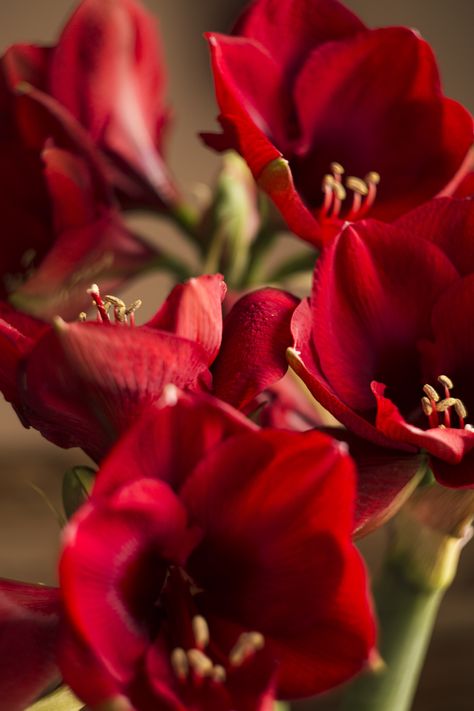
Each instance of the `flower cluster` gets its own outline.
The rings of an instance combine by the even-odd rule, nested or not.
[[[433,52],[417,32],[404,28],[369,29],[337,0],[253,0],[228,35],[208,34],[222,133],[201,135],[211,149],[240,153],[226,158],[211,201],[196,214],[186,206],[163,155],[169,112],[164,97],[165,72],[153,19],[137,0],[82,0],[53,47],[20,44],[9,48],[0,60],[0,198],[5,243],[0,269],[0,389],[21,420],[59,447],[80,447],[96,464],[86,484],[76,472],[80,495],[64,488],[67,521],[62,532],[58,589],[0,579],[0,697],[7,711],[21,711],[63,682],[91,709],[113,711],[271,711],[275,699],[307,698],[348,680],[377,662],[376,623],[366,569],[353,540],[390,520],[430,471],[442,487],[474,489],[474,430],[468,415],[474,409],[473,340],[467,327],[474,308],[474,191],[472,165],[473,120],[466,109],[443,95]],[[127,213],[145,209],[179,224],[202,258],[203,270],[176,284],[154,317],[139,325],[140,300],[129,303],[110,293],[144,271],[167,269],[178,281],[187,270],[165,250],[159,251],[128,227]],[[302,263],[314,269],[312,294],[300,298],[281,288],[284,277],[301,270],[290,258],[273,279],[259,267],[284,227],[313,247]]]

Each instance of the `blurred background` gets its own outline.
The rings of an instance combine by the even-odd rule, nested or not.
[[[0,576],[54,584],[58,536],[58,523],[50,506],[60,508],[60,491],[63,472],[69,466],[88,462],[80,450],[63,451],[43,440],[37,432],[24,429],[9,406],[2,401],[0,407]],[[144,2],[159,19],[168,68],[168,96],[175,116],[168,149],[169,161],[185,193],[194,193],[197,185],[210,183],[219,165],[219,158],[203,147],[196,135],[199,130],[213,129],[216,112],[206,46],[201,34],[207,30],[228,31],[244,2],[236,0],[148,0]],[[474,542],[464,552],[459,576],[444,601],[415,702],[414,711],[473,711],[474,702]],[[463,103],[473,112],[474,44],[471,37],[474,24],[474,0],[346,0],[346,4],[371,26],[404,25],[417,28],[433,47],[438,58],[447,95]],[[2,49],[15,42],[52,43],[75,4],[74,0],[3,0],[0,4],[0,45]],[[155,311],[169,286],[167,279],[154,276],[127,289],[132,298],[139,296],[145,300],[145,317]],[[151,239],[174,239],[179,244],[179,237],[164,224],[143,220],[141,226]],[[379,533],[364,542],[363,547],[374,570],[383,545],[383,534]],[[321,711],[336,708],[333,698],[320,700]]]

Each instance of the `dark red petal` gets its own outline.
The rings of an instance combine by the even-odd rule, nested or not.
[[[243,408],[251,402],[255,396],[284,376],[287,369],[285,352],[292,340],[290,329],[291,317],[298,302],[297,298],[283,291],[270,288],[265,288],[246,295],[236,303],[224,321],[224,331],[221,349],[213,369],[213,386],[215,395],[236,407]]]
[[[474,241],[471,237],[474,233],[474,201],[470,199],[437,198],[421,206],[399,219],[395,224],[397,228],[409,236],[427,240],[437,245],[450,259],[460,274],[466,275],[474,272]]]
[[[56,645],[58,632],[60,608],[58,592],[56,589],[4,580],[0,580],[0,694],[2,707],[11,711],[22,711],[53,683],[59,680],[59,671],[56,664]]]
[[[125,431],[146,406],[160,398],[165,386],[170,383],[180,388],[200,389],[200,379],[207,375],[206,356],[198,344],[176,336],[143,327],[111,326],[90,323],[88,324],[63,324],[57,330],[41,339],[31,353],[25,367],[22,402],[31,424],[49,439],[63,447],[80,446],[94,458],[99,459],[105,454],[121,432]]]
[[[171,198],[175,193],[159,151],[167,113],[163,104],[164,82],[164,69],[154,17],[134,0],[126,0],[103,2],[99,0],[87,0],[80,5],[67,24],[53,53],[50,68],[50,93],[60,102],[86,127],[95,142],[118,159],[119,173],[121,161],[127,162],[147,179],[164,200]]]
[[[80,637],[114,680],[120,684],[125,684],[133,677],[135,665],[148,646],[150,635],[160,616],[156,606],[169,564],[181,565],[195,541],[196,534],[188,530],[185,510],[166,484],[148,479],[137,481],[121,489],[109,499],[100,499],[100,505],[89,504],[82,508],[65,530],[63,551],[60,566],[60,576],[64,602],[69,619]]]
[[[302,129],[301,143],[297,151],[302,159],[292,164],[298,187],[311,205],[319,198],[320,181],[330,162],[336,160],[342,163],[348,174],[362,177],[372,170],[377,171],[382,177],[372,215],[384,219],[391,219],[437,194],[446,186],[461,167],[473,142],[473,124],[471,116],[461,105],[443,98],[436,64],[431,48],[414,32],[404,28],[386,28],[360,33],[344,42],[327,43],[312,53],[302,69],[296,83],[295,101]]]
[[[255,178],[259,176],[264,167],[271,161],[281,156],[281,151],[274,146],[273,141],[283,138],[285,134],[283,128],[285,117],[281,115],[287,102],[281,103],[280,90],[280,80],[276,64],[263,49],[250,41],[226,37],[222,35],[208,34],[217,99],[220,108],[223,126],[226,137],[226,148],[234,148],[244,156]]]
[[[364,536],[382,525],[396,513],[410,496],[427,471],[428,461],[425,454],[407,454],[398,450],[377,446],[341,428],[324,428],[324,432],[348,445],[350,454],[355,462],[357,471],[357,488],[354,532],[357,537]]]
[[[341,40],[365,29],[365,25],[348,9],[336,0],[257,0],[252,3],[239,19],[234,29],[234,34],[241,35],[258,41],[265,47],[276,61],[284,67],[286,77],[289,79],[299,66],[309,51],[319,45],[332,40]]]
[[[204,608],[249,630],[257,630],[265,635],[268,648],[279,662],[276,687],[283,696],[309,695],[324,690],[356,673],[364,664],[374,643],[374,632],[362,563],[351,541],[353,521],[354,473],[352,461],[341,451],[341,446],[318,432],[300,433],[264,430],[229,439],[207,457],[185,484],[181,496],[193,518],[204,531],[204,538],[190,558],[188,568],[194,579],[205,591],[199,599]]]
[[[425,449],[431,454],[451,464],[458,464],[463,458],[468,453],[474,448],[474,432],[467,429],[458,429],[450,426],[444,429],[438,427],[424,430],[407,423],[396,406],[390,400],[384,396],[385,385],[374,382],[371,387],[377,400],[377,427],[388,437],[395,441],[406,443]],[[474,474],[472,478],[474,484]]]
[[[22,82],[27,82],[42,90],[45,88],[47,81],[47,74],[51,51],[49,48],[26,44],[17,44],[8,48],[3,56],[2,63],[3,72],[10,89],[13,90]]]
[[[474,453],[471,449],[463,458],[460,462],[453,465],[438,458],[432,458],[430,463],[433,472],[438,482],[446,487],[455,488],[474,488],[474,479],[473,475],[474,463]]]
[[[336,395],[349,408],[363,412],[373,410],[375,403],[370,387],[371,381],[378,378],[410,396],[419,383],[418,358],[416,347],[417,341],[430,331],[431,310],[435,299],[458,275],[454,267],[440,249],[424,241],[417,240],[389,225],[369,220],[346,228],[327,250],[317,266],[311,303],[313,323],[313,342],[320,370]],[[403,273],[403,286],[399,280]]]
[[[175,490],[179,489],[189,474],[208,452],[230,436],[257,429],[248,419],[222,402],[204,394],[187,396],[175,390],[168,389],[159,403],[152,406],[117,444],[101,467],[94,488],[94,496],[110,495],[114,490],[139,478],[161,479],[170,484]]]
[[[219,351],[222,335],[222,303],[227,289],[221,274],[206,275],[191,279],[184,284],[177,285],[172,291],[157,314],[146,324],[148,327],[166,331],[198,343],[208,355],[208,363],[212,362]]]

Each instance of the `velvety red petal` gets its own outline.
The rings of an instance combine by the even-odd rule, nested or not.
[[[65,529],[60,567],[61,588],[68,618],[80,637],[114,680],[123,685],[133,678],[134,667],[148,645],[151,632],[159,621],[160,615],[156,605],[170,563],[181,565],[195,540],[195,534],[188,530],[185,510],[166,484],[148,479],[137,481],[121,489],[111,497],[83,507]]]
[[[407,454],[398,450],[377,446],[344,429],[332,427],[324,428],[324,432],[348,445],[350,454],[355,462],[357,471],[357,486],[354,534],[358,537],[364,536],[379,527],[396,514],[415,489],[427,471],[428,461],[426,454]]]
[[[371,381],[378,378],[410,397],[419,386],[420,375],[416,347],[417,341],[430,331],[431,310],[436,297],[459,276],[452,264],[440,249],[424,241],[417,240],[391,226],[369,220],[346,228],[327,250],[318,263],[311,302],[313,325],[313,343],[320,371],[334,392],[347,407],[362,412],[373,412],[375,402],[370,387]],[[403,286],[399,280],[403,273]]]
[[[59,680],[59,672],[56,662],[56,646],[58,633],[60,610],[59,597],[56,589],[4,580],[0,580],[0,687],[1,705],[9,711],[22,711],[53,683]]]
[[[16,44],[7,49],[2,59],[2,66],[4,75],[11,90],[13,90],[22,82],[27,82],[42,90],[45,88],[47,81],[47,74],[51,51],[49,48],[26,44]]]
[[[221,274],[206,275],[191,279],[184,284],[177,285],[172,291],[157,314],[146,324],[148,327],[166,331],[198,343],[208,355],[208,363],[212,362],[219,351],[222,335],[222,303],[227,290]]]
[[[41,339],[31,353],[25,366],[22,402],[31,424],[50,440],[63,447],[80,446],[94,458],[101,459],[120,434],[127,429],[146,407],[160,397],[165,386],[170,383],[180,388],[200,389],[200,378],[207,376],[206,357],[199,345],[173,335],[142,327],[137,328],[95,324],[63,324],[57,330]]]
[[[253,400],[256,395],[283,377],[287,369],[285,352],[292,340],[290,329],[291,317],[298,302],[296,298],[286,292],[270,288],[265,288],[243,296],[234,306],[224,321],[224,331],[221,349],[213,369],[213,391],[215,395],[236,407],[243,408]]]
[[[365,25],[348,9],[336,0],[256,0],[243,12],[234,29],[234,33],[260,42],[284,69],[286,78],[290,79],[311,49],[331,40],[341,40],[365,29]]]
[[[172,198],[174,191],[159,150],[167,112],[163,105],[164,81],[164,69],[154,17],[134,0],[109,1],[87,0],[82,2],[67,24],[52,55],[49,78],[49,89],[53,97],[65,106],[87,129],[94,140],[104,149],[126,161],[146,177],[163,199]]]
[[[225,403],[206,395],[185,395],[173,389],[165,392],[161,401],[151,407],[118,443],[100,468],[94,488],[94,496],[110,495],[114,490],[139,478],[160,479],[170,484],[175,490],[179,489],[189,474],[205,455],[230,436],[257,429],[250,421]]]
[[[474,233],[474,201],[470,199],[438,198],[419,207],[396,221],[395,226],[408,236],[424,239],[437,245],[450,259],[460,274],[466,275],[474,272],[474,241],[471,237]]]
[[[343,42],[327,43],[312,53],[302,69],[295,86],[295,101],[302,129],[301,143],[297,151],[300,157],[291,162],[297,186],[310,205],[320,203],[320,182],[330,163],[335,160],[341,163],[349,174],[363,177],[370,171],[377,171],[382,177],[371,214],[382,219],[391,219],[437,194],[446,186],[461,167],[473,142],[473,123],[470,114],[460,105],[443,97],[435,60],[430,47],[413,31],[403,28],[385,28],[361,33]],[[406,149],[406,158],[401,157]]]
[[[283,139],[285,117],[283,113],[288,102],[282,102],[279,73],[276,64],[261,47],[251,41],[211,34],[208,35],[217,99],[221,112],[221,119],[226,137],[226,148],[234,148],[245,158],[255,178],[259,176],[264,167],[271,161],[281,156],[280,150],[274,146],[274,141]]]
[[[353,674],[363,666],[374,643],[374,631],[362,562],[351,542],[353,520],[354,472],[352,463],[338,444],[318,432],[301,433],[263,431],[233,437],[207,457],[185,484],[181,496],[192,517],[204,531],[204,538],[191,556],[187,568],[204,591],[199,602],[215,615],[235,621],[245,629],[259,631],[266,637],[268,649],[278,658],[277,689],[284,696],[309,695],[328,688]]]

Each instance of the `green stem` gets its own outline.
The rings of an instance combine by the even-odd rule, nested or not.
[[[265,258],[269,249],[273,246],[278,234],[271,226],[263,226],[254,243],[251,250],[248,262],[249,266],[245,276],[240,285],[243,288],[257,285],[264,282],[265,266]]]
[[[181,281],[184,281],[193,276],[192,270],[185,264],[179,260],[169,255],[164,255],[162,254],[149,261],[143,271],[143,273],[157,271],[165,271],[170,273],[176,277]]]
[[[373,591],[378,613],[380,633],[380,651],[385,665],[377,671],[360,677],[352,684],[342,703],[341,711],[408,711],[411,706],[441,600],[445,590],[426,591],[409,583],[395,566],[388,562],[385,566],[380,581]]]
[[[461,551],[471,534],[472,504],[470,491],[467,496],[462,493],[454,500],[451,492],[436,485],[421,486],[392,522],[390,542],[381,575],[374,587],[374,596],[379,622],[379,647],[382,659],[372,672],[362,675],[349,686],[343,699],[341,711],[409,711],[415,692],[442,598],[454,579]]]
[[[190,238],[191,242],[199,248],[200,252],[202,252],[203,246],[201,238],[198,231],[198,223],[199,221],[197,213],[188,205],[184,203],[175,204],[169,215],[170,219],[175,223],[186,236]]]

